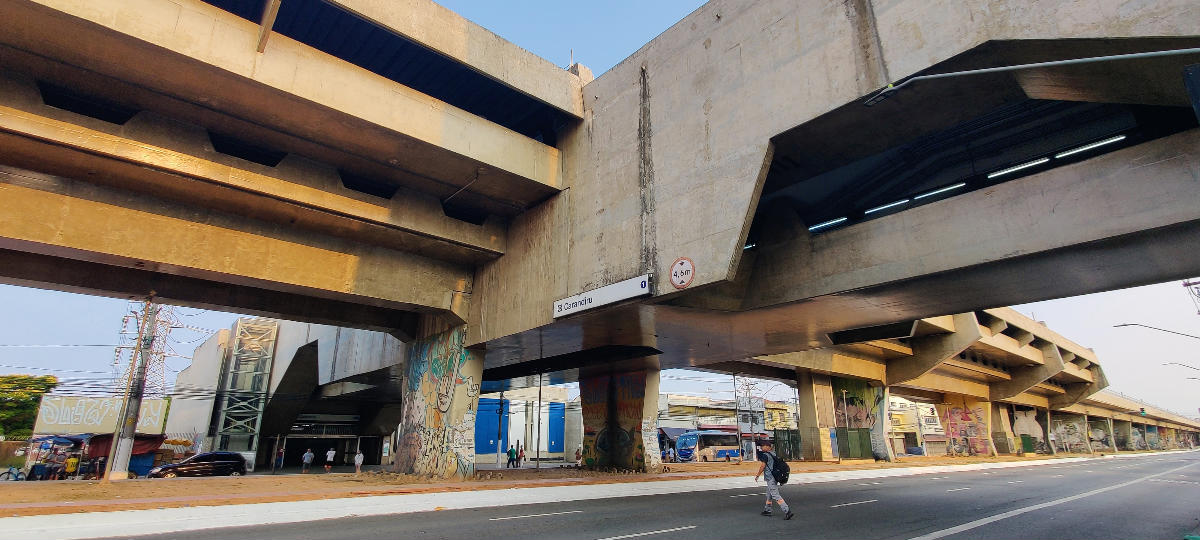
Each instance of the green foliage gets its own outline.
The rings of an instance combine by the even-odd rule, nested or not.
[[[50,391],[58,385],[58,378],[50,375],[37,376],[31,375],[0,375],[0,430],[10,440],[30,436],[37,416],[41,396]]]

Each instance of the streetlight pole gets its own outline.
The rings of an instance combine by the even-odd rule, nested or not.
[[[733,373],[733,397],[735,405],[735,425],[739,450],[739,458],[744,457],[744,447],[740,423],[740,408],[737,383],[737,373]]]
[[[1123,323],[1121,324],[1114,325],[1114,327],[1123,327],[1136,326],[1150,329],[1196,339],[1200,339],[1200,336],[1197,336],[1180,332],[1174,331],[1137,323]]]
[[[849,449],[849,444],[848,435],[850,427],[850,418],[848,412],[847,395],[848,391],[846,389],[842,389],[841,391],[843,399],[843,417],[846,424],[846,428],[847,432],[845,441],[847,449]],[[842,452],[838,451],[838,462],[840,463],[842,459]],[[839,446],[841,446],[840,441],[839,442]]]

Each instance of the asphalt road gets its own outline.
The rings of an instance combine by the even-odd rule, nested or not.
[[[294,539],[359,539],[363,538],[529,540],[546,538],[576,540],[643,538],[650,540],[738,538],[953,539],[1181,539],[1187,534],[1200,534],[1200,452],[1065,464],[784,486],[781,491],[797,516],[786,522],[777,508],[774,517],[759,516],[763,503],[762,490],[738,489],[636,497],[337,519],[283,525],[214,529],[142,538],[160,538],[208,540],[215,538]]]

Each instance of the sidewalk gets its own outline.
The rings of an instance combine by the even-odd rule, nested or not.
[[[254,477],[127,481],[109,486],[91,485],[92,495],[103,495],[110,487],[130,493],[145,492],[144,486],[159,485],[185,494],[166,497],[124,497],[118,494],[105,499],[0,503],[0,515],[45,514],[47,509],[63,512],[89,512],[86,519],[65,520],[55,514],[0,518],[0,538],[76,538],[157,533],[255,524],[296,522],[359,515],[376,515],[467,508],[724,489],[755,486],[751,477],[757,463],[747,463],[716,470],[694,470],[651,475],[614,475],[567,469],[544,469],[540,472],[571,476],[539,477],[539,471],[522,470],[523,478],[450,482],[414,482],[402,484],[366,485],[366,478],[348,474],[269,475]],[[865,463],[793,463],[792,484],[799,484],[1065,463],[1103,458],[1078,457],[1039,459],[987,459],[975,463],[924,465]],[[298,486],[297,480],[309,489],[271,492],[235,493],[226,486],[267,481],[265,488],[289,489]],[[1139,457],[1164,453],[1125,453],[1104,458]],[[219,495],[198,493],[214,484]],[[14,484],[19,488],[64,482]],[[6,499],[13,500],[13,490],[6,489]],[[75,483],[67,488],[87,487]],[[485,474],[505,474],[503,470]]]

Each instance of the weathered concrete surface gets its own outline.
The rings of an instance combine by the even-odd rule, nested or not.
[[[786,245],[763,251],[756,260],[754,281],[760,285],[752,290],[746,307],[769,305],[783,301],[804,299],[1019,257],[1200,219],[1200,209],[1194,202],[1196,180],[1200,177],[1200,130],[1192,130],[1088,160],[813,237],[805,235]],[[1119,271],[1096,277],[1095,291],[1131,285]],[[1177,271],[1167,271],[1160,280],[1175,278]],[[995,287],[1014,287],[1016,283],[995,283]]]
[[[566,286],[530,291],[523,299],[533,306],[548,306],[553,300],[643,273],[654,273],[656,296],[675,296],[665,271],[677,256],[694,260],[697,273],[689,289],[735,280],[742,263],[742,249],[772,155],[771,138],[852,101],[876,89],[993,40],[1064,40],[1099,37],[1186,36],[1200,35],[1200,8],[1189,2],[1165,2],[1146,10],[1127,10],[1112,2],[1044,4],[1016,1],[1003,4],[972,2],[952,7],[903,1],[834,3],[742,2],[713,1],[694,12],[627,59],[584,87],[584,123],[563,139],[565,186],[572,191],[567,229],[543,228],[538,234],[556,238],[531,254],[542,260],[559,260],[553,246],[570,245],[565,267]],[[833,235],[850,233],[838,230],[813,246],[795,246],[793,258],[762,254],[754,264],[751,293],[737,309],[750,309],[829,294],[954,267],[946,257],[912,257],[927,267],[917,272],[893,272],[857,254],[874,251]],[[942,232],[980,251],[960,259],[961,264],[986,263],[1014,250],[988,255],[991,237],[1012,233],[1006,226],[979,232],[948,226]],[[877,220],[862,235],[878,242],[880,252],[904,261],[919,236],[894,237],[907,228]],[[1038,215],[1020,215],[1037,234],[1009,234],[1016,242],[1035,237],[1073,234]],[[823,267],[819,255],[827,246],[845,246],[856,255]],[[1040,53],[1049,59],[1072,57],[1076,51],[1048,46]],[[497,282],[508,283],[517,275],[497,268]],[[486,304],[495,292],[482,285],[476,293]],[[940,243],[937,238],[923,242],[925,252]],[[505,334],[487,331],[479,339],[490,340]],[[550,322],[548,309],[542,308],[541,325]],[[871,137],[838,132],[831,137]],[[923,315],[961,311],[943,308]],[[803,283],[792,290],[781,282]]]
[[[494,221],[478,226],[445,216],[437,199],[414,191],[400,191],[390,199],[369,196],[344,187],[335,169],[292,155],[273,168],[214,152],[203,129],[174,122],[149,112],[142,112],[120,127],[42,104],[32,81],[0,71],[0,121],[5,163],[105,184],[116,187],[315,230],[399,249],[472,264],[503,254],[503,227]]]
[[[534,182],[552,191],[562,183],[559,151],[283,36],[274,36],[263,54],[256,51],[259,26],[201,1],[151,2],[49,0],[45,2],[7,2],[0,6],[0,42],[18,51],[26,51],[122,80],[165,95],[211,107],[331,146],[359,148],[359,153],[410,172],[406,181],[417,185],[423,176],[443,183],[443,198],[472,180],[480,166],[487,169],[471,190],[494,195],[514,185],[538,192]]]
[[[467,268],[406,253],[332,237],[323,237],[252,219],[115,190],[93,184],[6,167],[0,173],[0,192],[9,211],[0,214],[0,248],[63,259],[153,272],[320,298],[328,301],[357,303],[398,311],[438,313],[465,319],[472,276]],[[0,273],[10,276],[21,271],[20,265],[4,264]],[[86,288],[86,281],[66,285]],[[149,283],[139,294],[150,294]]]
[[[584,82],[576,75],[548,61],[529,52],[454,12],[429,0],[334,0],[330,2],[465,64],[535,98],[580,118],[583,113],[581,88]]]

